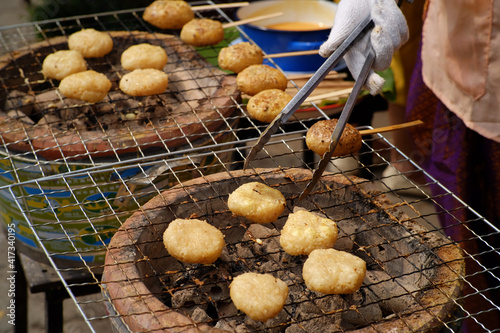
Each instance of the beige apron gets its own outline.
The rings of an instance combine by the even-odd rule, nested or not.
[[[446,106],[460,117],[469,128],[490,139],[500,142],[500,1],[488,0],[429,0],[427,14],[423,28],[423,38],[422,57],[424,82]]]

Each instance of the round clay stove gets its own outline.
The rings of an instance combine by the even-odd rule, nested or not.
[[[1,137],[7,149],[18,152],[32,152],[49,160],[54,160],[62,157],[77,161],[91,157],[111,157],[115,154],[135,153],[152,148],[176,148],[189,142],[208,135],[220,128],[224,122],[235,110],[235,105],[240,96],[233,77],[211,65],[192,48],[175,36],[155,33],[119,31],[109,33],[114,42],[113,51],[101,58],[85,58],[89,69],[105,74],[112,83],[111,90],[102,102],[92,103],[66,98],[56,89],[60,81],[43,78],[41,65],[46,56],[56,51],[68,49],[66,37],[55,37],[16,52],[14,60],[10,54],[0,58],[0,74],[9,89],[0,93],[0,129]],[[162,70],[169,75],[169,86],[164,94],[141,97],[128,96],[118,88],[119,79],[128,72],[121,67],[120,55],[129,47],[141,43],[146,43],[162,47],[167,52],[168,62]]]
[[[457,299],[461,293],[464,268],[461,250],[446,238],[430,232],[411,219],[377,190],[371,182],[360,178],[329,174],[323,176],[314,193],[299,202],[298,197],[311,178],[311,171],[302,169],[256,169],[252,171],[229,171],[192,180],[170,189],[152,199],[126,221],[113,237],[107,252],[103,277],[103,287],[114,327],[119,330],[125,325],[134,332],[152,331],[175,332],[240,332],[244,331],[295,332],[334,332],[338,331],[371,332],[395,331],[400,332],[439,330],[454,312]],[[351,253],[366,261],[367,273],[360,291],[347,295],[325,295],[307,289],[302,278],[302,265],[307,257],[287,255],[279,245],[280,233],[288,214],[299,208],[324,215],[337,223],[340,236],[333,248]],[[163,245],[162,236],[169,223],[176,218],[195,218],[205,220],[218,228],[225,236],[226,246],[220,258],[212,265],[183,264],[170,256]],[[290,291],[283,310],[275,317],[264,323],[252,320],[236,309],[229,296],[229,286],[233,278],[245,272],[268,273],[286,282]],[[241,185],[253,181],[261,182],[281,191],[287,201],[286,209],[276,222],[265,224],[254,224],[244,218],[233,216],[227,207],[228,195]]]
[[[227,148],[234,139],[234,132],[227,130],[238,126],[238,117],[234,116],[240,97],[234,78],[210,64],[194,49],[172,35],[132,31],[108,31],[114,44],[111,52],[100,58],[85,58],[88,68],[106,75],[113,86],[103,101],[94,104],[64,97],[58,89],[59,81],[45,78],[42,73],[42,65],[45,58],[54,52],[68,49],[67,36],[49,38],[0,57],[0,75],[4,88],[0,92],[0,166],[4,171],[0,176],[0,187],[59,174],[139,158],[150,158],[159,154],[169,154],[169,158],[184,157],[186,149],[220,145],[210,151],[217,152]],[[138,208],[131,199],[121,201],[128,193],[124,184],[119,182],[114,171],[102,173],[97,181],[86,177],[68,179],[67,185],[62,179],[16,188],[16,198],[33,193],[46,195],[32,196],[26,202],[30,224],[19,210],[15,196],[2,196],[0,207],[15,224],[19,250],[38,260],[47,260],[39,241],[29,225],[34,225],[46,249],[56,255],[55,260],[63,260],[61,266],[82,266],[84,262],[102,264],[111,235],[122,224],[113,214],[117,212],[125,221],[125,214]],[[120,78],[128,72],[121,67],[121,55],[129,46],[146,43],[162,47],[168,55],[168,62],[162,70],[169,75],[169,86],[163,94],[135,98],[125,94],[118,87]],[[195,159],[196,166],[205,173],[214,173],[223,170],[223,164],[232,160],[232,152],[220,152],[218,160],[211,156]],[[160,189],[194,177],[186,170],[180,180],[165,172],[152,181]],[[139,178],[143,173],[138,168],[127,171],[124,181],[130,181],[136,174]],[[157,193],[139,198],[139,206]],[[151,184],[133,186],[137,192]],[[95,219],[95,224],[90,227],[87,219]],[[54,213],[58,206],[64,208]],[[3,227],[10,223],[5,219]],[[71,194],[68,185],[74,190]]]

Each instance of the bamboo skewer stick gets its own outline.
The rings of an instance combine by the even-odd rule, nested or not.
[[[269,54],[264,56],[264,58],[277,58],[295,56],[310,55],[314,55],[318,54],[319,50],[306,50],[302,51],[286,52],[281,53]]]
[[[416,120],[414,121],[408,122],[400,124],[387,126],[378,128],[365,130],[361,130],[359,131],[361,135],[368,135],[386,132],[407,128],[420,125],[424,123],[422,120]]]
[[[224,29],[227,28],[245,24],[250,23],[257,21],[275,17],[283,15],[282,11],[277,13],[275,13],[266,15],[258,16],[242,20],[228,23],[224,24],[223,27]]]
[[[332,80],[339,79],[343,79],[347,77],[347,73],[340,73],[332,71],[325,77],[325,80],[329,80],[328,79]],[[296,80],[309,79],[314,74],[312,73],[310,74],[293,74],[286,76],[291,80]]]
[[[190,8],[194,11],[198,11],[216,9],[232,8],[248,6],[250,2],[236,2],[234,3],[221,4],[207,5],[193,6]]]
[[[304,100],[304,103],[309,102],[323,100],[329,98],[339,97],[343,96],[348,95],[352,92],[352,87],[344,89],[343,89],[332,92],[314,96],[310,96]]]

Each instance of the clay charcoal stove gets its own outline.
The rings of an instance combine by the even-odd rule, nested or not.
[[[193,49],[175,36],[157,33],[153,35],[145,32],[110,31],[114,44],[112,52],[100,58],[86,58],[89,69],[105,74],[112,83],[112,88],[103,101],[98,103],[87,103],[81,100],[69,99],[61,95],[57,88],[59,81],[44,78],[41,72],[41,65],[46,56],[58,50],[67,50],[67,37],[55,37],[17,51],[14,59],[9,55],[0,59],[0,74],[7,89],[0,92],[0,128],[1,138],[8,150],[15,152],[33,152],[39,156],[51,160],[65,159],[86,160],[103,157],[125,156],[132,153],[147,154],[148,150],[156,148],[165,151],[176,148],[224,129],[225,119],[233,114],[239,98],[239,92],[236,87],[235,78],[212,66]],[[162,69],[169,75],[169,87],[164,94],[141,97],[133,97],[125,94],[118,87],[119,79],[128,72],[121,67],[120,56],[126,48],[141,43],[147,43],[163,47],[169,56],[168,64]]]
[[[413,221],[366,180],[360,178],[330,175],[323,179],[322,188],[305,200],[298,202],[298,196],[311,176],[311,172],[301,169],[278,170],[272,169],[259,169],[254,172],[237,171],[213,175],[186,183],[181,187],[169,189],[153,199],[126,221],[113,238],[108,250],[103,278],[106,293],[115,310],[132,331],[158,330],[195,332],[199,330],[218,332],[266,331],[275,332],[340,332],[345,331],[366,332],[396,329],[400,332],[437,329],[454,312],[456,299],[463,289],[460,277],[464,272],[461,250],[447,239],[432,233]],[[334,248],[352,253],[366,261],[368,271],[362,287],[358,292],[346,295],[325,295],[306,289],[300,270],[306,257],[287,255],[279,245],[279,236],[287,214],[297,207],[320,213],[337,222],[340,235]],[[212,265],[185,265],[168,255],[162,241],[162,233],[174,218],[196,218],[208,221],[224,233],[227,245],[220,258]],[[229,298],[229,284],[235,276],[249,271],[271,274],[287,283],[290,292],[284,308],[278,316],[264,323],[252,320],[236,309]],[[226,204],[228,195],[244,182],[260,181],[280,190],[287,199],[287,209],[276,222],[268,224],[253,224],[244,218],[233,216]]]

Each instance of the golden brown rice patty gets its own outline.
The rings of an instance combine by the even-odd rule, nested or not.
[[[149,6],[147,6],[143,14],[143,19],[156,27],[163,29],[180,29],[188,22],[194,18],[194,13],[189,4],[184,1],[176,1],[172,0],[168,1],[162,0],[153,1]]]
[[[304,210],[300,210],[289,215],[287,220],[281,232],[280,239],[280,244],[287,253],[291,255],[309,255],[314,249],[323,249],[332,248],[337,239],[338,233],[338,229],[335,222],[327,218],[321,217],[313,213]]]
[[[251,318],[263,322],[276,316],[282,310],[288,295],[288,287],[285,282],[269,274],[245,273],[234,278],[230,286],[230,296],[236,308],[242,311]]]
[[[286,204],[286,200],[279,190],[270,187],[264,184],[257,182],[251,182],[242,185],[229,195],[228,202],[228,206],[232,213],[239,216],[243,216],[252,221],[258,223],[269,223],[275,221],[284,210]]]
[[[257,64],[262,64],[263,60],[263,53],[261,49],[257,46],[248,42],[242,42],[221,49],[218,56],[218,63],[220,68],[238,73],[249,66]]]
[[[327,294],[348,294],[357,291],[361,286],[366,273],[366,265],[365,261],[356,256],[346,252],[333,249],[317,249],[312,251],[303,266],[303,277],[307,287],[311,290]]]
[[[244,93],[251,96],[255,95],[261,91],[271,89],[279,89],[284,91],[287,87],[288,81],[285,75],[280,71],[267,65],[260,64],[256,65],[251,65],[240,72],[237,76],[237,85],[239,90]]]
[[[73,50],[61,50],[48,55],[44,60],[42,66],[42,72],[44,76],[52,79],[61,80],[69,75],[87,70],[87,64],[85,60],[81,54],[77,51]]]
[[[85,71],[69,75],[62,80],[59,85],[59,91],[68,98],[78,99],[93,103],[96,103],[104,99],[112,85],[109,79],[104,74],[96,72],[92,70]]]
[[[162,47],[153,45],[146,43],[143,43],[131,46],[124,51],[121,56],[121,63],[123,68],[127,70],[142,69],[148,68],[152,68],[160,70],[166,65],[168,61],[168,57],[166,52]]]
[[[269,123],[273,121],[274,119],[283,109],[290,101],[293,97],[288,94],[280,89],[268,89],[258,93],[250,98],[247,105],[247,111],[251,117],[260,121]]]
[[[194,46],[205,46],[214,45],[219,43],[223,40],[224,36],[224,30],[221,22],[215,20],[207,19],[193,19],[184,25],[182,29],[180,34],[180,38],[187,44]]]
[[[90,58],[101,57],[109,53],[113,48],[113,41],[111,37],[105,32],[98,31],[94,29],[90,28],[76,32],[69,36],[68,41],[68,47],[73,50],[80,52],[84,58]]]
[[[205,221],[194,219],[176,219],[170,223],[163,235],[163,240],[165,247],[171,256],[185,263],[211,264],[217,260],[221,253],[225,245],[224,236],[220,230]]]
[[[120,81],[119,86],[122,91],[131,96],[146,96],[164,93],[168,86],[168,76],[165,72],[155,69],[148,68],[150,69],[137,69],[124,75]]]

